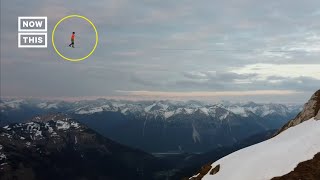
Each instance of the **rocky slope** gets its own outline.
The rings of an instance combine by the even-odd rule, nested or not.
[[[303,179],[312,180],[319,180],[320,178],[320,153],[317,153],[314,157],[313,159],[309,160],[299,163],[297,167],[292,171],[284,176],[272,178],[272,180],[305,180]]]
[[[320,164],[319,160],[320,146],[320,142],[318,138],[320,135],[320,123],[319,119],[320,99],[320,90],[318,90],[305,105],[303,111],[295,118],[287,123],[273,138],[258,144],[242,149],[223,158],[211,164],[202,167],[198,174],[190,178],[196,180],[200,179],[211,180],[218,180],[222,179],[227,180],[231,180],[235,179],[242,180],[258,180],[279,179],[283,180],[300,179],[316,180],[320,179]]]
[[[284,131],[289,128],[297,125],[301,123],[314,117],[316,118],[314,119],[320,119],[320,90],[318,90],[304,106],[303,110],[297,115],[297,117],[292,120],[291,120],[279,130],[278,134]]]

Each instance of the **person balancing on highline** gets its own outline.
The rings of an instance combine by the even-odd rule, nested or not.
[[[74,42],[75,36],[75,32],[72,32],[71,39],[71,44],[69,44],[69,48],[70,47],[74,48]]]

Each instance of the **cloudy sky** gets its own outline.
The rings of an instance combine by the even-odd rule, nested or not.
[[[320,88],[320,0],[225,0],[181,0],[177,1],[165,0],[112,0],[102,1],[94,0],[88,1],[8,0],[1,2],[1,96],[42,97],[107,97],[165,99],[244,100],[272,102],[304,102],[316,90]],[[84,61],[76,63],[65,61],[55,53],[51,44],[51,32],[55,24],[63,17],[71,14],[80,14],[92,20],[99,32],[99,44],[93,55]],[[48,49],[17,49],[17,22],[18,16],[48,16]],[[61,36],[57,41],[61,44],[60,49],[65,54],[82,54],[92,47],[93,32],[85,21],[75,20],[60,26],[57,30]],[[77,33],[78,47],[74,50],[64,46],[63,36],[68,44],[70,32],[74,28]]]

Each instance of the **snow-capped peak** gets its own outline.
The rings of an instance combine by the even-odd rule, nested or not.
[[[25,100],[21,99],[15,99],[17,100],[12,100],[4,101],[0,103],[0,108],[6,108],[19,109],[22,104],[25,103]]]
[[[80,130],[84,128],[76,121],[66,118],[59,114],[55,115],[51,115],[39,117],[35,117],[32,121],[25,123],[21,123],[11,124],[1,128],[4,129],[1,131],[0,136],[10,139],[12,138],[19,139],[23,145],[24,142],[28,147],[30,144],[30,142],[40,140],[50,137],[60,138],[60,134],[72,130]]]

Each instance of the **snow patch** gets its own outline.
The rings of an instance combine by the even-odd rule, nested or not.
[[[184,108],[187,113],[188,114],[192,114],[194,111],[194,109],[186,108]]]
[[[13,137],[9,134],[7,133],[2,133],[0,136],[5,137],[5,136],[10,139]]]
[[[88,109],[80,109],[80,110],[75,113],[77,114],[92,114],[105,111],[116,111],[109,108],[111,107],[108,105],[102,105],[104,106],[90,108]]]
[[[70,123],[65,121],[58,120],[56,123],[56,126],[58,130],[66,130],[70,128]]]
[[[286,174],[293,170],[299,163],[313,158],[316,153],[320,152],[320,143],[319,139],[320,133],[320,121],[315,121],[313,118],[296,126],[290,128],[271,139],[255,145],[240,150],[219,160],[212,164],[212,168],[220,165],[221,169],[217,174],[213,175],[208,174],[204,176],[203,180],[249,180],[268,180],[274,177]]]
[[[33,136],[30,135],[30,138],[34,140],[34,139],[38,138],[42,138],[42,133],[41,128],[39,124],[32,122],[26,123],[27,126],[26,131],[30,131],[28,132],[33,134]]]
[[[42,131],[38,130],[37,130],[34,135],[34,137],[36,137],[40,136],[41,138],[42,134]]]
[[[209,109],[208,109],[204,107],[205,108],[200,108],[201,111],[205,114],[209,116]]]
[[[126,108],[122,110],[121,109],[121,113],[125,114],[125,113],[130,109]]]
[[[11,130],[11,127],[10,129],[8,125],[3,127],[3,128],[7,130]]]
[[[73,128],[78,129],[80,127],[79,123],[75,122],[71,122],[71,127],[75,127]]]
[[[40,103],[36,106],[39,108],[45,108],[47,105],[47,103],[43,102],[41,103]]]
[[[0,107],[4,108],[7,107],[14,109],[19,109],[21,105],[24,101],[25,100],[14,100],[12,101],[2,102],[0,105]]]
[[[58,109],[58,104],[56,103],[48,104],[47,102],[43,102],[38,104],[37,103],[37,107],[43,109]]]
[[[148,112],[155,106],[157,105],[155,103],[151,105],[146,107],[145,107],[144,111],[145,109],[145,112]]]
[[[4,153],[0,152],[0,160],[2,160],[6,159],[6,155]]]
[[[272,109],[266,109],[265,107],[265,109],[261,115],[263,117],[264,117],[271,114],[276,113],[276,111]]]
[[[200,144],[200,135],[196,129],[194,125],[195,124],[192,124],[193,130],[192,135],[194,143],[195,143],[199,142]]]
[[[167,110],[169,107],[169,105],[164,104],[160,104],[164,110]]]
[[[228,110],[227,112],[223,114],[223,115],[218,118],[221,120],[223,120],[227,118],[227,117],[230,113]]]
[[[49,134],[50,132],[51,136],[58,136],[56,132],[54,130],[49,124],[50,123],[46,123],[45,126],[46,129],[47,127]]]
[[[98,108],[93,108],[89,110],[81,110],[76,113],[77,114],[93,114],[98,112],[102,112],[104,110],[100,107],[96,107]]]
[[[31,146],[31,142],[26,142],[26,146],[29,147]]]
[[[248,114],[245,108],[238,106],[231,106],[226,109],[234,113],[235,114],[239,115],[243,117],[248,117]]]
[[[167,111],[169,112],[165,112],[164,115],[165,119],[167,119],[174,115],[174,111]]]
[[[55,103],[47,105],[46,109],[57,109],[58,107],[57,103]]]
[[[0,143],[0,161],[3,160],[5,160],[7,158],[5,154],[4,153],[3,151],[2,153],[3,147]]]

